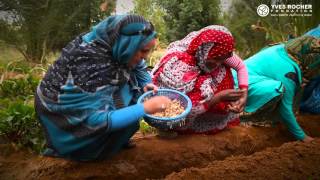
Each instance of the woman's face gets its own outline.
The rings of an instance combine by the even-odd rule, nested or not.
[[[208,69],[212,70],[213,69],[217,66],[222,64],[224,61],[232,56],[232,53],[230,53],[228,54],[223,56],[217,57],[210,59],[207,60],[205,65],[206,65]]]
[[[132,58],[129,62],[128,65],[130,68],[134,68],[142,59],[146,59],[153,48],[156,44],[156,39],[151,40],[148,44],[147,44],[136,52]]]

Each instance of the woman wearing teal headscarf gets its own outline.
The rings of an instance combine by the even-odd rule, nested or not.
[[[153,28],[152,24],[139,15],[123,15],[121,16],[110,16],[94,27],[91,32],[79,36],[64,48],[60,57],[49,69],[38,88],[35,99],[35,106],[38,117],[45,131],[47,142],[47,148],[44,153],[45,155],[83,161],[110,157],[123,148],[130,145],[130,138],[139,128],[139,119],[147,113],[153,113],[163,110],[170,100],[162,96],[152,98],[142,104],[136,104],[136,99],[143,91],[152,90],[156,91],[157,87],[151,84],[151,78],[146,69],[145,59],[154,45],[156,33]]]
[[[282,122],[287,126],[289,131],[293,134],[296,139],[304,141],[309,141],[313,139],[305,134],[305,133],[299,125],[294,114],[294,106],[297,92],[299,91],[304,78],[310,78],[314,76],[320,65],[320,39],[315,37],[306,35],[289,41],[285,43],[266,48],[249,58],[244,62],[248,70],[249,80],[248,98],[246,107],[245,108],[246,116],[251,117],[256,114],[255,118],[262,118],[263,115],[270,114],[274,109],[280,113]],[[237,82],[236,73],[233,73],[235,82],[236,80]]]

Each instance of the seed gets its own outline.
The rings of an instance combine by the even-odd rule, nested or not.
[[[181,104],[180,101],[176,100],[172,100],[169,104],[164,111],[160,112],[158,112],[151,115],[153,116],[160,117],[164,117],[169,118],[177,116],[184,112],[184,108]]]

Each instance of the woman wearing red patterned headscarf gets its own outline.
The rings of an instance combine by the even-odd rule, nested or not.
[[[197,133],[214,134],[229,126],[238,125],[239,123],[238,113],[243,111],[246,102],[248,83],[248,76],[246,68],[241,59],[233,52],[234,48],[234,40],[228,29],[222,26],[213,25],[191,33],[181,40],[171,43],[167,49],[167,52],[156,65],[152,72],[153,76],[153,82],[160,87],[168,88],[178,90],[187,94],[190,98],[192,102],[192,109],[186,120],[186,125],[172,130],[181,134],[192,134]],[[231,67],[237,71],[240,90],[234,89],[234,83],[231,71]]]

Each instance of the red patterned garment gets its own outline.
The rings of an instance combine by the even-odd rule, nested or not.
[[[239,86],[247,86],[247,72],[240,58],[234,54],[222,64],[216,64],[214,68],[210,69],[205,65],[208,60],[227,56],[233,53],[234,45],[234,41],[232,35],[225,27],[221,26],[213,25],[191,33],[181,40],[171,43],[168,47],[167,52],[156,65],[152,72],[154,84],[163,87],[178,90],[187,94],[190,98],[192,102],[192,108],[191,112],[188,116],[184,126],[173,130],[181,134],[191,134],[195,133],[214,134],[229,126],[238,125],[240,121],[237,114],[227,111],[228,102],[221,102],[209,108],[208,101],[217,93],[223,90],[235,88],[232,74],[230,68],[235,68],[238,72]],[[239,71],[236,67],[241,67]]]

